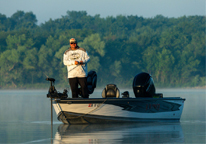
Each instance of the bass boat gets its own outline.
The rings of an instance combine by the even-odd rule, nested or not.
[[[164,121],[179,121],[182,113],[185,99],[178,97],[163,97],[163,93],[155,93],[155,88],[153,80],[150,74],[142,72],[138,74],[134,77],[133,84],[133,91],[136,98],[129,97],[129,92],[127,91],[123,92],[120,96],[120,92],[118,88],[115,84],[110,84],[106,85],[102,92],[102,96],[99,98],[68,98],[67,92],[66,88],[62,94],[55,89],[54,84],[55,79],[51,78],[47,78],[46,80],[50,81],[51,85],[48,92],[47,97],[50,98],[56,113],[59,121],[61,121],[65,124],[91,124],[110,123],[141,122]],[[97,79],[97,75],[95,71],[89,71],[87,78],[88,90],[89,94],[92,94],[96,86]],[[81,97],[81,88],[79,88],[79,94]]]

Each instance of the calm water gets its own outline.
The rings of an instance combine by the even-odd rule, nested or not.
[[[70,125],[72,126],[65,125],[58,121],[55,112],[53,118],[54,122],[53,131],[51,134],[50,111],[50,100],[46,98],[47,90],[17,90],[19,91],[3,90],[0,91],[0,143],[54,143],[58,144],[69,143],[85,143],[92,144],[103,143],[107,144],[126,143],[206,143],[206,123],[205,114],[206,110],[205,106],[206,100],[206,90],[180,89],[157,89],[157,92],[163,93],[165,97],[173,97],[171,96],[186,98],[184,109],[180,122],[166,123],[161,122],[157,123],[141,123],[121,125],[114,124],[106,125]],[[97,91],[90,97],[99,97],[101,91]],[[130,93],[132,97],[134,96],[131,91]]]

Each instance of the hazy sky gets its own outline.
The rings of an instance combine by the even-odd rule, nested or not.
[[[37,16],[38,23],[42,23],[49,20],[50,18],[54,19],[62,17],[60,16],[65,16],[67,11],[86,11],[88,15],[94,16],[99,13],[101,18],[102,17],[121,15],[133,15],[142,16],[146,18],[155,16],[160,14],[166,17],[178,17],[186,15],[186,16],[195,15],[205,15],[205,8],[206,0],[0,0],[0,13],[5,14],[8,18],[18,10],[21,10],[25,12],[29,12],[31,11]]]

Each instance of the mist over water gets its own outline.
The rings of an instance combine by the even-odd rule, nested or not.
[[[109,143],[107,144],[116,143],[206,143],[205,136],[206,120],[205,116],[206,110],[205,106],[206,100],[206,91],[203,89],[157,89],[157,93],[163,93],[163,97],[181,97],[186,99],[182,115],[180,122],[169,122],[147,123],[124,124],[96,125],[65,125],[58,121],[55,113],[53,113],[53,117],[54,123],[52,137],[51,134],[51,125],[50,121],[51,117],[50,112],[50,100],[46,96],[48,90],[0,90],[0,143],[73,143]],[[101,97],[101,90],[95,90],[94,94],[89,97],[93,98]],[[131,97],[134,97],[133,91],[129,90]],[[125,90],[120,90],[121,93]]]

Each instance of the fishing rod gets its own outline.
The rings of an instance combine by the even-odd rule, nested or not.
[[[68,74],[70,72],[79,66],[81,64],[77,64],[75,67],[68,71]]]
[[[79,66],[80,66],[84,63],[82,62],[75,61],[79,63],[75,66],[75,67],[68,71],[68,74],[70,72]]]

